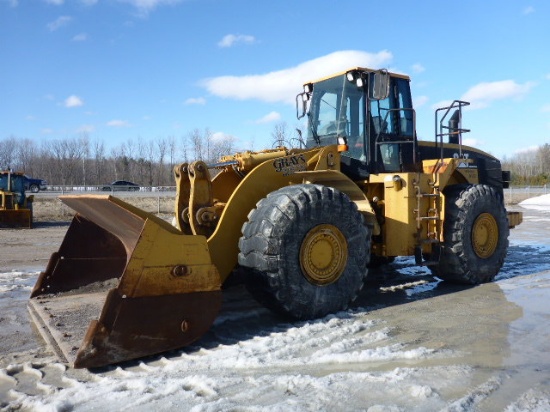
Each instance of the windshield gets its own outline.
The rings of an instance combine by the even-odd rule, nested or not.
[[[344,75],[325,80],[315,84],[308,114],[308,129],[307,146],[325,145],[336,144],[338,137],[346,137],[351,152],[357,149],[361,152],[363,151],[363,128],[365,108],[364,103],[365,97],[363,91],[354,84],[350,82],[349,83]]]

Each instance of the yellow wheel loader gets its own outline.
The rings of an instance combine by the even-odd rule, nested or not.
[[[26,196],[25,191],[25,177],[23,173],[15,172],[8,170],[0,170],[0,228],[32,228],[33,218],[32,207],[34,196]]]
[[[510,179],[510,174],[501,170],[500,162],[488,154],[462,144],[461,110],[469,103],[458,100],[436,112],[435,141],[418,142],[408,76],[359,67],[304,85],[304,91],[297,96],[297,116],[306,120],[307,136],[301,147],[239,153],[221,158],[215,165],[200,161],[176,166],[174,173],[177,187],[175,227],[112,196],[64,196],[60,199],[77,212],[62,244],[35,285],[29,304],[33,317],[61,358],[79,367],[96,367],[180,348],[200,338],[211,326],[221,305],[223,284],[236,268],[243,273],[247,288],[262,305],[293,319],[312,319],[345,309],[358,295],[368,275],[368,267],[390,261],[397,256],[414,256],[418,265],[428,265],[440,279],[472,284],[491,281],[500,270],[507,252],[509,228],[522,222],[520,213],[506,213],[502,194]]]

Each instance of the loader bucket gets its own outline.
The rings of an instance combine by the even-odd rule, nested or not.
[[[75,368],[92,368],[159,353],[187,345],[198,339],[210,328],[221,306],[221,283],[218,271],[212,263],[205,236],[185,235],[164,221],[112,196],[62,196],[61,200],[77,212],[67,232],[58,252],[53,253],[45,271],[41,273],[32,292],[29,307],[32,318],[42,334],[62,360],[73,364]]]
[[[11,209],[6,210],[0,210],[0,228],[32,228],[32,213],[30,209]]]

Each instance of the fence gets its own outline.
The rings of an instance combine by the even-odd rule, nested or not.
[[[66,220],[71,218],[74,212],[60,201],[58,197],[64,195],[112,195],[118,197],[131,204],[147,212],[154,213],[169,220],[174,212],[174,205],[176,193],[176,186],[148,187],[140,187],[137,191],[133,186],[131,190],[121,190],[120,186],[113,190],[109,189],[105,189],[101,186],[72,186],[48,185],[47,190],[34,193],[33,212],[38,221]]]
[[[59,217],[67,218],[67,216],[71,216],[73,212],[59,201],[57,197],[64,194],[110,194],[119,197],[132,204],[148,212],[163,216],[169,219],[174,212],[174,204],[176,193],[176,186],[149,187],[140,187],[138,191],[130,190],[103,190],[103,187],[93,186],[68,186],[50,185],[46,191],[42,191],[33,195],[35,196],[34,209],[39,219],[42,218],[49,220]],[[545,186],[516,186],[508,188],[504,190],[504,198],[506,205],[515,205],[526,199],[550,193],[550,187]]]
[[[47,185],[47,192],[51,194],[83,193],[92,192],[104,192],[106,193],[114,191],[123,196],[126,193],[138,192],[137,193],[176,192],[176,186],[139,186],[134,190],[134,186],[117,186],[119,187],[108,185],[101,186],[89,185],[85,186],[69,185],[70,186],[62,185]]]
[[[526,199],[547,194],[550,193],[550,188],[546,185],[541,186],[516,186],[510,187],[504,190],[505,200],[506,204],[517,204]]]

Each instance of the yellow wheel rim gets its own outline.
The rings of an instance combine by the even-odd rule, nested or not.
[[[499,235],[499,231],[497,223],[494,217],[489,213],[483,213],[477,217],[473,225],[472,238],[473,249],[477,256],[484,259],[491,257],[495,251],[497,247]]]
[[[303,273],[310,283],[317,285],[328,285],[338,280],[344,271],[347,261],[348,253],[347,242],[341,231],[335,226],[328,224],[322,224],[311,229],[306,235],[300,249],[300,262]]]

